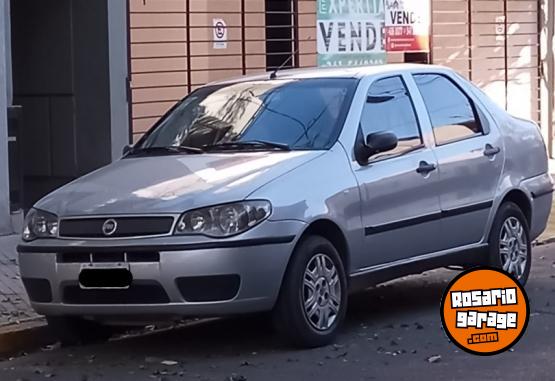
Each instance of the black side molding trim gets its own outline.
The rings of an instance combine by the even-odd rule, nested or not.
[[[395,222],[371,227],[365,227],[365,233],[366,236],[385,232],[433,221],[465,214],[491,208],[493,205],[493,201],[489,201],[480,203],[453,209],[447,210],[418,217]]]
[[[446,218],[461,215],[478,211],[491,208],[493,205],[493,201],[485,202],[467,206],[454,209],[447,210],[442,212],[442,218]]]
[[[231,248],[277,244],[283,244],[292,242],[296,237],[292,235],[286,236],[226,241],[220,241],[192,244],[154,245],[107,246],[72,246],[68,245],[60,246],[46,246],[18,245],[17,250],[20,253],[92,253],[112,252],[120,250],[127,252],[150,252],[155,251],[159,252],[170,251],[181,251],[226,248]]]
[[[443,213],[439,212],[437,213],[431,214],[414,218],[381,225],[370,227],[365,227],[365,235],[370,235],[398,229],[433,221],[440,219]]]
[[[532,192],[532,198],[536,199],[546,195],[551,194],[554,192],[554,189],[552,188],[536,192]]]

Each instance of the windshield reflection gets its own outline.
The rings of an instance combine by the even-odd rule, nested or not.
[[[171,111],[137,143],[136,148],[145,150],[160,147],[184,147],[204,149],[210,147],[226,150],[256,150],[276,148],[280,145],[288,149],[304,150],[311,149],[327,149],[335,142],[341,130],[357,81],[353,79],[338,78],[334,79],[280,80],[253,81],[204,87],[193,92]],[[225,145],[225,143],[258,142],[262,144],[241,144]]]

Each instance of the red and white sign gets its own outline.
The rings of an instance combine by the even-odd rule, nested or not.
[[[393,52],[429,52],[430,48],[430,21],[431,15],[430,0],[385,0],[385,18],[386,50]]]

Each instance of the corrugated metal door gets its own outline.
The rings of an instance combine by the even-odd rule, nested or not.
[[[433,16],[433,62],[451,67],[460,72],[479,86],[501,106],[518,116],[539,120],[539,51],[538,2],[534,0],[432,0]]]

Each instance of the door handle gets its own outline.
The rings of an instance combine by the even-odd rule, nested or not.
[[[436,165],[434,164],[430,164],[425,161],[421,161],[418,168],[416,170],[417,173],[424,175],[426,175],[435,170],[436,170]]]
[[[493,147],[492,145],[488,144],[487,144],[484,150],[484,156],[492,158],[490,157],[492,157],[500,153],[501,151],[502,150],[498,147]]]

